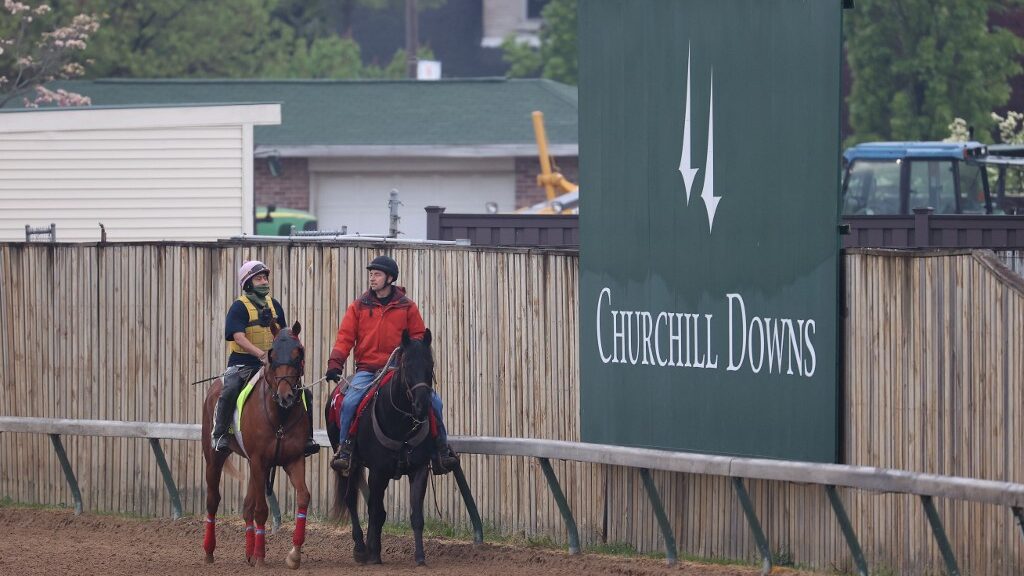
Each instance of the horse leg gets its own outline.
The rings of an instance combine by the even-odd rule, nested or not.
[[[359,487],[363,477],[363,468],[356,466],[347,478],[336,472],[339,483],[339,489],[344,485],[344,497],[351,521],[352,537],[354,542],[353,557],[358,564],[365,564],[367,560],[367,553],[366,546],[358,512],[358,503]]]
[[[250,472],[247,498],[251,498],[252,519],[255,523],[253,555],[254,560],[253,565],[260,568],[265,565],[266,550],[265,545],[266,521],[269,515],[269,509],[266,497],[266,485],[269,475],[269,469],[260,461],[253,459],[250,463]]]
[[[310,499],[310,494],[305,482],[305,471],[304,458],[300,457],[288,464],[285,468],[289,478],[296,491],[296,504],[297,508],[295,528],[293,534],[293,546],[285,561],[287,567],[294,570],[299,568],[301,561],[301,550],[305,537],[306,516]]]
[[[255,507],[254,499],[247,486],[246,495],[244,498],[242,511],[245,524],[245,555],[246,563],[250,565],[254,564],[255,536],[255,527],[254,523]]]
[[[206,554],[205,563],[213,563],[216,544],[216,533],[215,528],[217,511],[221,500],[220,483],[224,464],[229,454],[218,454],[213,452],[208,441],[204,447],[204,454],[206,461],[206,471],[207,497],[206,502],[207,514],[203,542],[202,546]]]
[[[428,477],[428,467],[424,465],[419,468],[409,477],[410,491],[411,524],[414,532],[415,548],[414,557],[418,566],[425,566],[425,555],[423,545],[424,514],[423,509]]]
[[[369,499],[368,506],[369,520],[367,538],[367,545],[371,564],[381,564],[381,540],[382,528],[387,516],[383,501],[386,489],[390,480],[390,476],[370,469],[368,482],[369,490]]]

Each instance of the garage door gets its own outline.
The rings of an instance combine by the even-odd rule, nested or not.
[[[315,188],[313,208],[321,230],[339,230],[345,226],[349,232],[370,235],[385,235],[389,228],[388,200],[391,190],[398,190],[400,203],[399,239],[425,239],[427,228],[425,206],[444,206],[447,213],[486,213],[487,202],[496,202],[501,212],[514,210],[515,192],[514,170],[505,171],[461,172],[456,171],[387,173],[375,172],[340,173],[336,172],[315,172],[312,177]]]

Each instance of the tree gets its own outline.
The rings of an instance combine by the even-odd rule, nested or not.
[[[504,60],[511,65],[509,75],[513,77],[527,77],[540,76],[568,84],[575,85],[578,81],[577,16],[577,0],[553,0],[542,9],[543,24],[540,31],[540,46],[539,50],[519,42],[512,35],[503,42]]]
[[[91,43],[87,53],[95,62],[88,71],[91,77],[194,78],[358,78],[403,77],[387,67],[363,66],[358,44],[350,38],[338,37],[329,23],[329,10],[338,0],[163,0],[159,2],[143,2],[139,0],[79,0],[74,2],[104,15],[103,27]],[[65,3],[63,9],[70,11],[72,3]],[[375,2],[384,0],[360,0],[364,2]]]
[[[1023,42],[1007,30],[989,28],[988,12],[1001,9],[1008,2],[996,0],[857,0],[854,10],[847,12],[845,26],[846,50],[852,78],[849,100],[850,123],[855,133],[850,143],[871,140],[918,140],[939,139],[948,133],[949,118],[959,117],[978,129],[978,134],[986,133],[992,125],[991,111],[1008,102],[1010,93],[1009,78],[1022,71],[1017,59],[1024,50]]]
[[[47,4],[30,5],[12,0],[4,0],[0,21],[0,107],[21,96],[26,106],[37,106],[43,103],[54,103],[58,105],[77,105],[90,103],[87,97],[61,90],[53,91],[46,89],[42,84],[58,78],[69,78],[82,75],[85,70],[83,52],[91,35],[97,31],[98,23],[92,15],[76,14],[64,25]]]
[[[80,0],[74,3],[65,3],[63,10],[72,10],[71,4],[83,5],[93,12],[103,15],[101,31],[96,35],[87,52],[96,63],[90,67],[90,77],[255,77],[265,64],[278,58],[278,54],[290,50],[294,36],[292,30],[271,16],[271,11],[276,5],[276,0],[162,0],[158,2],[145,2],[137,0]]]

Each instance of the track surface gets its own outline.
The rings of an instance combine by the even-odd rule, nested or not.
[[[143,519],[87,514],[76,517],[69,511],[0,507],[0,574],[32,576],[62,574],[79,576],[196,575],[238,575],[256,571],[245,564],[242,521],[233,518],[218,520],[217,563],[207,566],[200,548],[204,524],[198,519]],[[431,573],[460,576],[528,574],[535,575],[627,575],[750,576],[760,573],[754,567],[701,565],[684,562],[670,568],[662,561],[646,558],[626,558],[593,554],[572,557],[562,551],[495,544],[476,546],[466,541],[431,538],[425,542],[428,567],[416,568],[412,559],[412,537],[384,535],[384,565],[362,566],[352,561],[349,531],[312,521],[308,526],[302,565],[296,574],[418,574]],[[266,570],[292,574],[284,565],[284,557],[291,545],[291,525],[286,523],[276,535],[268,535]],[[772,574],[810,574],[777,569]]]

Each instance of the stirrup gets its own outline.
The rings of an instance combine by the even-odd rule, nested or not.
[[[224,434],[219,436],[213,437],[213,450],[216,452],[225,452],[230,451],[230,447],[229,440],[227,434]]]
[[[338,472],[343,476],[348,476],[352,468],[353,451],[351,441],[346,441],[341,444],[338,450],[334,455],[330,463],[330,467],[334,470]]]
[[[304,448],[304,456],[311,456],[319,453],[321,447],[315,440],[315,439],[311,437],[307,439]]]
[[[442,455],[440,450],[436,451],[432,457],[431,462],[432,471],[434,475],[444,475],[454,470],[459,464],[459,459],[452,449],[446,445],[445,448],[445,454]]]

